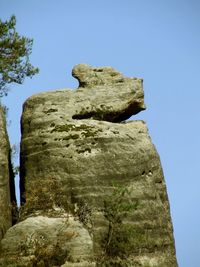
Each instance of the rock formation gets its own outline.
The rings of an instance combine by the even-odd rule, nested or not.
[[[12,222],[14,218],[12,219],[12,211],[14,207],[16,202],[14,190],[14,179],[12,171],[10,155],[10,146],[6,128],[6,121],[4,111],[4,110],[0,105],[0,240],[2,239],[4,235],[8,228],[12,226]]]
[[[89,267],[102,267],[106,266],[131,267],[177,267],[173,232],[165,183],[159,157],[150,139],[146,125],[143,121],[125,121],[131,116],[145,109],[142,79],[125,77],[111,67],[93,68],[87,65],[76,65],[71,73],[79,82],[78,90],[58,90],[32,96],[24,103],[21,125],[22,130],[20,176],[21,204],[19,221],[7,231],[1,242],[1,249],[0,266],[22,266],[32,267],[36,266]]]

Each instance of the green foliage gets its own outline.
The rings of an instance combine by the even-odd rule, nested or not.
[[[111,226],[110,228],[107,241],[106,254],[111,257],[116,257],[116,256],[122,259],[126,259],[127,255],[128,257],[134,249],[137,237],[137,233],[133,227],[132,225],[124,224],[116,224]]]
[[[81,200],[80,202],[75,204],[74,209],[74,214],[79,220],[86,228],[90,228],[92,223],[91,218],[92,214],[92,210],[90,206],[85,201]]]
[[[32,66],[29,60],[29,57],[32,51],[33,40],[20,35],[17,33],[15,28],[16,24],[16,16],[11,16],[10,20],[4,22],[0,20],[0,97],[7,95],[8,89],[6,84],[15,83],[22,84],[26,76],[31,77],[40,71]]]
[[[129,266],[128,263],[127,258],[131,253],[133,251],[135,242],[135,238],[137,238],[137,234],[133,226],[129,223],[124,221],[127,219],[128,215],[133,213],[137,209],[138,205],[137,201],[132,198],[130,191],[126,187],[118,186],[114,185],[112,194],[105,200],[104,205],[104,210],[103,210],[105,218],[109,221],[108,231],[102,242],[104,247],[104,253],[101,260],[99,266],[104,267],[118,266],[120,267]]]
[[[2,108],[5,118],[7,119],[8,115],[9,108],[8,107],[4,105],[0,102],[0,108]]]
[[[130,192],[126,187],[123,187],[119,185],[113,185],[113,192],[104,202],[104,214],[105,218],[110,222],[108,223],[114,224],[118,223],[118,224],[122,223],[123,218],[125,218],[128,214],[130,212],[136,209],[138,205],[138,203],[134,201],[131,197]]]
[[[112,258],[107,257],[105,258],[104,259],[104,260],[98,263],[97,264],[98,267],[130,267],[132,266],[129,260],[127,259],[122,259],[118,257]]]
[[[65,251],[61,248],[61,243],[60,245],[58,241],[52,248],[47,245],[42,247],[38,245],[36,248],[35,253],[35,257],[33,261],[33,267],[43,267],[56,266],[60,266],[65,263],[66,259],[67,261],[67,256]]]

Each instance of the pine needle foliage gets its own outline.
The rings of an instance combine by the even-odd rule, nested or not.
[[[13,83],[23,84],[25,77],[32,77],[39,72],[39,69],[32,66],[29,59],[30,55],[32,51],[33,40],[19,35],[16,31],[16,18],[13,14],[10,19],[4,22],[0,19],[0,97],[7,95],[8,91],[7,85]]]

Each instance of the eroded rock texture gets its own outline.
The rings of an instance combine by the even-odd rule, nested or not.
[[[2,239],[6,231],[10,226],[11,228],[12,222],[13,221],[12,214],[13,206],[15,206],[16,200],[15,202],[14,183],[14,179],[11,166],[10,159],[10,146],[6,129],[6,123],[4,111],[2,107],[0,105],[0,240]]]
[[[76,65],[71,73],[79,80],[79,88],[75,90],[62,90],[44,93],[32,96],[25,102],[22,119],[21,164],[21,201],[22,205],[19,223],[9,229],[1,243],[1,266],[6,262],[7,266],[33,266],[92,267],[96,266],[171,267],[177,266],[175,252],[172,226],[166,189],[159,157],[149,137],[146,125],[143,121],[120,122],[145,109],[142,80],[135,78],[127,78],[112,68],[93,68],[87,65]],[[117,199],[115,192],[120,195]]]

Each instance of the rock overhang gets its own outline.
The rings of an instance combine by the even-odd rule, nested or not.
[[[113,122],[120,122],[126,120],[141,111],[146,109],[144,101],[143,80],[136,78],[130,78],[124,77],[121,73],[110,67],[94,68],[85,64],[79,64],[73,68],[72,75],[79,80],[79,87],[75,90],[64,89],[35,95],[29,98],[24,105],[24,109],[28,106],[29,109],[33,109],[32,105],[36,106],[39,105],[44,106],[44,111],[47,115],[54,112],[59,112],[59,108],[55,106],[60,106],[65,104],[65,109],[66,111],[65,118],[69,120],[74,119],[88,119],[103,120]]]

